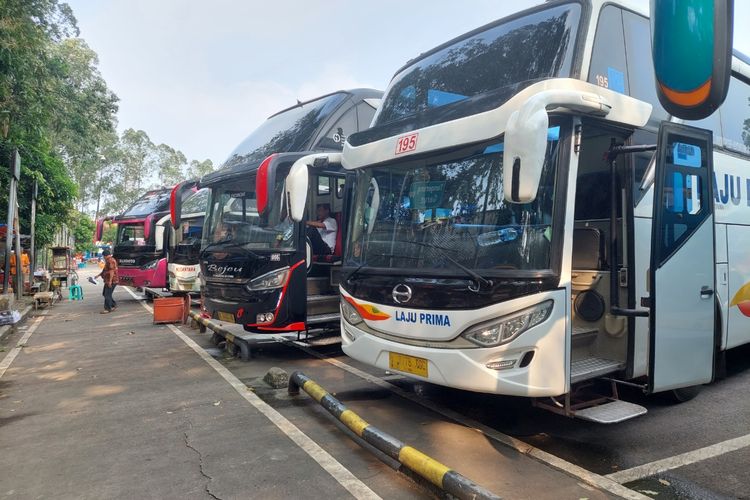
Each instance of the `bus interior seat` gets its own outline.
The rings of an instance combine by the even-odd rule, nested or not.
[[[343,250],[342,221],[342,216],[343,212],[338,212],[333,215],[337,224],[337,228],[336,240],[333,254],[329,255],[313,255],[313,262],[320,264],[328,264],[333,265],[341,263]]]

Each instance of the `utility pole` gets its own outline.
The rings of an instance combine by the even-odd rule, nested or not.
[[[22,255],[20,239],[20,234],[19,213],[17,199],[17,195],[16,193],[14,220],[13,226],[15,234],[16,274],[16,279],[14,284],[16,300],[20,300],[22,298],[24,290],[24,285],[22,269]]]
[[[33,278],[36,267],[36,261],[35,232],[36,204],[38,193],[38,180],[35,178],[32,192],[31,211],[31,218],[30,222],[31,226],[30,231],[30,259],[31,271],[29,279],[30,281],[30,287],[33,282]]]
[[[6,249],[4,267],[3,292],[7,293],[10,281],[10,256],[12,249],[12,244],[14,221],[14,215],[16,204],[17,183],[20,178],[21,159],[17,149],[11,154],[11,172],[7,218],[6,233]],[[20,258],[17,254],[16,260],[18,263]]]

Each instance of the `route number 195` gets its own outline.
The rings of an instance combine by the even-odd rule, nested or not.
[[[416,150],[418,138],[418,132],[413,134],[401,137],[398,140],[395,153],[396,155]]]

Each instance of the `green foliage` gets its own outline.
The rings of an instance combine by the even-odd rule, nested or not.
[[[201,161],[195,160],[191,161],[187,172],[186,173],[186,179],[199,179],[205,175],[212,172],[214,169],[214,165],[210,159],[205,159],[207,160]]]
[[[73,213],[73,219],[71,228],[76,242],[75,247],[75,252],[95,251],[96,248],[93,243],[96,226],[95,222],[85,214],[80,212]]]
[[[83,41],[69,37],[78,35],[76,21],[68,5],[54,0],[3,0],[0,4],[0,166],[0,184],[7,187],[10,174],[7,167],[13,151],[18,148],[22,161],[22,175],[18,191],[21,231],[28,234],[30,230],[30,200],[35,178],[39,184],[36,233],[38,246],[48,245],[61,224],[70,222],[70,213],[79,190],[70,173],[98,147],[100,135],[113,131],[117,98],[109,90],[96,69],[96,56]],[[7,190],[0,191],[0,212],[4,220],[7,204]]]
[[[102,242],[107,244],[115,242],[117,234],[117,225],[111,224],[105,224],[102,236]]]
[[[97,54],[80,38],[75,17],[68,5],[57,0],[0,0],[0,186],[7,187],[9,183],[9,162],[14,150],[18,149],[22,159],[22,176],[18,191],[21,233],[30,233],[30,202],[34,179],[39,182],[36,233],[39,248],[49,243],[63,223],[75,231],[81,249],[91,241],[89,219],[83,219],[82,212],[114,215],[125,209],[145,191],[158,183],[170,185],[185,179],[202,176],[214,168],[210,160],[188,162],[184,154],[165,144],[155,145],[144,131],[129,128],[118,137],[116,130],[117,97],[108,87],[99,71]],[[7,206],[7,189],[0,189],[0,218],[5,221]],[[113,241],[114,233],[107,236]]]

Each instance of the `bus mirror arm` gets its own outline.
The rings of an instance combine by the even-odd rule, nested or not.
[[[341,163],[341,153],[322,153],[307,155],[295,161],[291,168],[286,180],[286,193],[289,203],[289,216],[295,222],[301,222],[304,218],[304,213],[307,200],[309,180],[309,169],[316,167],[323,167],[332,163]]]
[[[511,203],[528,203],[535,200],[546,156],[546,148],[549,123],[548,109],[563,108],[578,112],[599,116],[606,116],[612,108],[603,97],[592,92],[569,90],[547,90],[534,95],[509,117],[505,134],[503,158],[503,187],[505,200]]]

